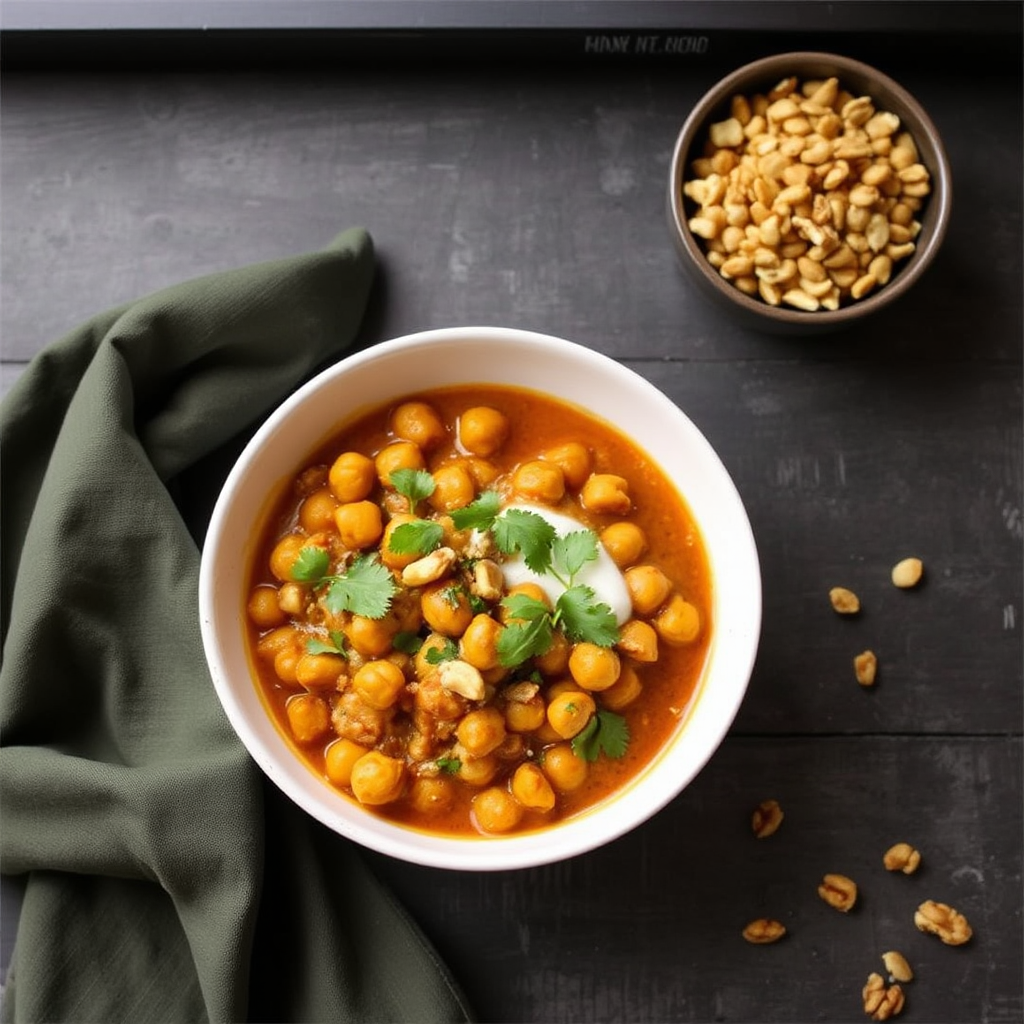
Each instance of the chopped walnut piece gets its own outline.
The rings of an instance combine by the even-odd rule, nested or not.
[[[904,1007],[905,998],[901,988],[897,983],[887,988],[883,979],[878,973],[872,972],[862,990],[863,1005],[865,1013],[874,1021],[884,1021],[900,1013]]]
[[[891,981],[907,983],[913,979],[913,973],[906,959],[900,952],[894,950],[883,953],[882,959]]]
[[[786,928],[779,921],[765,918],[761,918],[750,922],[744,929],[742,934],[746,941],[755,944],[765,944],[777,941],[786,934]]]
[[[870,650],[866,650],[854,658],[854,667],[857,680],[861,686],[868,687],[874,685],[877,671],[877,656]]]
[[[842,874],[829,873],[824,876],[822,884],[818,888],[818,894],[829,905],[842,912],[848,912],[855,904],[858,892],[856,883]]]
[[[902,560],[893,567],[891,574],[893,585],[903,589],[912,588],[918,584],[923,574],[923,565],[920,559],[913,557]]]
[[[900,871],[906,874],[911,874],[918,869],[921,859],[921,855],[919,851],[909,844],[904,842],[899,842],[890,847],[883,856],[883,864],[888,871]]]
[[[783,819],[784,814],[777,800],[769,799],[761,802],[754,811],[752,817],[752,830],[758,839],[765,838],[773,834],[779,827]]]
[[[972,937],[973,931],[966,918],[960,913],[948,905],[937,901],[929,900],[920,905],[914,916],[914,923],[920,931],[937,935],[946,945],[960,945],[965,943]]]
[[[860,609],[860,601],[856,594],[844,587],[833,587],[829,592],[830,601],[834,610],[839,614],[848,615],[856,614]]]

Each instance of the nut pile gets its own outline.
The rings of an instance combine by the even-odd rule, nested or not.
[[[733,96],[729,117],[711,125],[703,154],[691,162],[692,178],[683,184],[683,194],[698,207],[688,222],[690,231],[703,241],[709,262],[740,291],[773,306],[784,305],[802,311],[833,310],[862,298],[889,282],[896,264],[913,254],[921,227],[920,214],[931,187],[930,173],[921,161],[916,144],[894,113],[877,109],[869,95],[856,96],[843,88],[836,77],[802,82],[789,76],[765,94]]]

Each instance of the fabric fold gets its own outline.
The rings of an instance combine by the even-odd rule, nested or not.
[[[264,993],[267,979],[250,977],[278,930],[302,933],[301,965],[276,948],[278,971],[308,982],[278,986],[276,1020],[462,1020],[469,1016],[456,986],[424,937],[367,870],[357,850],[289,805],[255,768],[222,712],[205,666],[196,610],[199,553],[177,498],[176,479],[197,472],[323,362],[354,346],[375,275],[372,240],[362,228],[345,231],[323,250],[199,278],[100,314],[49,347],[28,366],[0,407],[3,662],[0,671],[0,868],[26,877],[25,900],[1,1015],[8,1021],[237,1021],[270,1017],[249,998]],[[323,863],[358,887],[360,915],[332,900],[345,890],[301,865]],[[416,1006],[407,998],[409,976],[422,983]],[[281,886],[295,894],[290,902],[267,897]]]

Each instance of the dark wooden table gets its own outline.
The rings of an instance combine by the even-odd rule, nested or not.
[[[364,342],[443,325],[498,324],[562,335],[628,363],[660,387],[703,429],[733,475],[751,518],[763,566],[764,632],[748,695],[728,738],[695,782],[657,817],[608,847],[565,863],[518,873],[445,873],[369,855],[434,942],[485,1021],[862,1021],[860,989],[886,949],[901,949],[915,970],[902,1020],[1004,1024],[1022,1021],[1022,374],[1022,93],[1020,36],[973,31],[954,38],[870,32],[880,6],[862,4],[865,33],[797,40],[869,60],[910,87],[943,132],[953,170],[954,220],[935,266],[897,308],[846,334],[797,342],[746,331],[704,304],[676,267],[663,209],[671,148],[691,104],[720,75],[753,56],[792,48],[793,35],[712,33],[705,53],[658,59],[494,60],[344,60],[298,68],[7,70],[2,95],[3,386],[37,351],[91,313],[190,276],[317,247],[348,225],[367,226],[379,250],[380,270]],[[913,909],[927,898],[952,903],[975,927],[972,942],[954,949],[914,929]],[[836,914],[815,893],[824,872],[844,872],[861,885],[853,913]],[[786,820],[770,840],[752,838],[750,811],[768,796],[780,800]],[[911,877],[884,871],[881,854],[900,839],[920,848],[924,865]],[[790,933],[776,946],[750,946],[739,933],[750,918],[778,917]],[[892,587],[889,568],[907,554],[924,560],[924,584],[909,593]],[[836,617],[826,595],[838,583],[858,591],[865,610],[855,621]],[[851,658],[867,646],[879,653],[879,683],[867,691],[854,680]],[[5,935],[10,936],[17,894],[6,888]]]

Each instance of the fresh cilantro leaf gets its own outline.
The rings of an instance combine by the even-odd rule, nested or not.
[[[389,549],[398,554],[410,554],[415,553],[423,555],[429,554],[439,546],[444,534],[441,524],[430,520],[418,519],[398,526],[391,532],[388,544]]]
[[[430,473],[421,469],[401,468],[393,471],[389,477],[389,481],[396,491],[407,498],[412,509],[420,501],[429,497],[435,489],[436,484]]]
[[[496,648],[500,663],[506,667],[512,667],[519,664],[528,658],[542,655],[549,650],[552,642],[553,632],[549,614],[542,604],[544,614],[531,620],[510,621],[497,636]]]
[[[389,570],[373,556],[359,556],[350,565],[347,571],[331,579],[328,587],[325,604],[330,613],[336,615],[346,610],[366,618],[377,619],[383,617],[387,612],[393,597],[397,592],[397,587]]]
[[[292,566],[290,572],[292,579],[298,582],[319,583],[327,573],[330,565],[330,557],[326,550],[318,546],[311,545],[301,548],[298,556]]]
[[[438,758],[436,762],[439,768],[444,772],[448,774],[457,774],[461,768],[462,764],[461,760],[456,756],[445,755]]]
[[[440,647],[432,646],[426,652],[425,659],[429,665],[436,665],[442,662],[457,659],[459,654],[459,647],[452,639],[447,638]]]
[[[486,530],[491,528],[501,508],[501,497],[496,491],[484,491],[469,505],[454,510],[450,513],[453,523],[458,530],[473,529]]]
[[[462,600],[466,595],[466,591],[461,585],[453,584],[443,589],[440,595],[447,604],[454,609],[461,608]]]
[[[421,649],[424,640],[415,633],[407,631],[400,631],[392,638],[392,646],[394,650],[410,655],[414,655]]]
[[[307,652],[313,654],[331,654],[340,655],[347,658],[347,653],[345,649],[345,636],[340,631],[334,630],[329,633],[329,642],[313,636],[308,639],[305,646]]]
[[[596,560],[598,553],[598,538],[592,530],[578,530],[554,539],[552,546],[552,565],[572,580],[586,563]]]
[[[523,593],[508,594],[500,603],[507,611],[509,620],[522,620],[531,621],[550,615],[547,607],[542,601]]]
[[[551,546],[557,535],[554,527],[543,517],[529,510],[512,508],[494,521],[493,532],[496,545],[503,554],[510,555],[520,551],[527,566],[539,575],[545,573],[551,565]]]
[[[571,747],[576,755],[587,761],[595,761],[602,753],[614,759],[621,758],[626,752],[630,739],[628,725],[622,716],[607,710],[601,710],[595,714],[580,733],[571,740]]]
[[[589,642],[604,647],[611,647],[619,640],[619,633],[616,618],[609,606],[595,600],[596,596],[592,588],[579,584],[566,590],[556,601],[555,619],[572,642]]]

